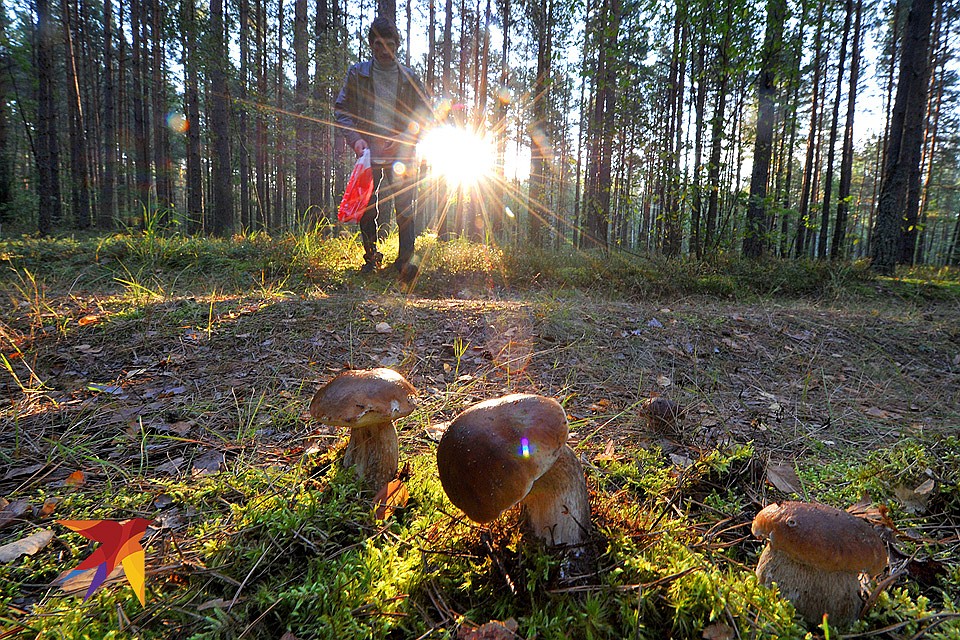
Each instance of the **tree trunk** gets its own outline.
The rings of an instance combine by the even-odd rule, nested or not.
[[[91,226],[90,212],[90,186],[85,129],[78,74],[78,68],[74,34],[75,24],[74,12],[69,0],[62,0],[61,8],[66,54],[65,64],[67,85],[66,90],[69,113],[69,123],[68,127],[70,143],[71,169],[71,202],[76,228],[87,229]]]
[[[185,72],[185,107],[188,125],[186,133],[186,205],[187,231],[192,234],[201,232],[203,223],[203,183],[201,149],[198,68],[197,49],[198,45],[197,24],[195,0],[184,0],[182,5],[183,35],[184,44],[183,51],[183,64]]]
[[[915,238],[915,229],[903,229],[904,215],[909,208],[908,197],[913,179],[919,180],[919,166],[923,136],[923,116],[930,74],[929,47],[934,0],[914,0],[908,16],[903,39],[901,64],[886,156],[887,160],[880,192],[871,250],[872,268],[882,275],[892,275],[898,262],[904,262],[904,256],[912,256],[913,246],[910,241]]]
[[[828,232],[831,209],[831,200],[833,184],[834,164],[839,117],[839,109],[843,91],[843,76],[846,63],[846,54],[848,39],[853,11],[853,0],[845,0],[845,15],[837,67],[837,88],[834,100],[832,114],[827,151],[827,160],[825,171],[823,204],[821,210],[821,222],[818,236],[817,257],[823,259],[827,257]]]
[[[593,211],[591,237],[599,248],[609,249],[608,225],[610,212],[612,180],[611,176],[616,100],[617,59],[615,50],[619,35],[622,8],[620,0],[606,0],[603,22],[605,36],[600,45],[601,50],[607,49],[602,82],[604,90],[597,95],[598,102],[602,97],[601,116],[599,120],[600,134],[599,159],[596,180],[596,203]]]
[[[230,146],[229,100],[226,70],[228,65],[224,13],[224,0],[211,0],[210,6],[209,65],[209,74],[210,89],[207,121],[209,125],[212,152],[211,163],[211,198],[212,202],[210,232],[216,237],[226,237],[233,231],[232,168]]]
[[[821,57],[824,14],[823,4],[821,2],[819,12],[814,40],[814,75],[812,80],[811,97],[810,127],[808,136],[798,215],[795,249],[795,257],[800,258],[806,253],[806,236],[810,227],[809,214],[809,206],[813,196],[814,184],[816,173],[816,158],[818,145],[820,85],[821,79],[821,66],[819,62]]]
[[[429,91],[434,92],[436,88],[436,38],[435,34],[436,30],[436,0],[428,0],[428,48],[427,55],[426,86]],[[409,41],[407,45],[409,49]]]
[[[703,197],[701,179],[703,144],[705,128],[705,109],[707,93],[706,53],[708,21],[705,11],[699,25],[699,45],[692,72],[692,77],[696,82],[696,88],[693,100],[695,116],[694,151],[694,163],[692,175],[692,192],[690,234],[690,253],[698,258],[702,257],[701,222],[703,214]]]
[[[131,0],[130,9],[131,30],[132,34],[131,85],[130,99],[133,116],[135,159],[135,193],[139,201],[141,226],[147,222],[142,216],[146,215],[151,209],[150,193],[151,189],[150,162],[150,145],[146,114],[145,102],[147,98],[146,85],[143,81],[144,73],[143,12],[142,0]]]
[[[34,49],[38,83],[37,96],[37,115],[38,121],[37,148],[35,156],[38,174],[38,230],[41,235],[49,235],[53,229],[53,225],[62,219],[59,179],[59,151],[57,139],[57,122],[56,99],[54,91],[54,72],[52,59],[54,31],[49,0],[36,0],[37,18]]]
[[[315,14],[313,39],[314,45],[314,80],[312,88],[312,103],[310,111],[311,119],[310,123],[311,155],[309,162],[310,186],[310,202],[317,207],[317,218],[325,233],[328,225],[327,215],[328,203],[324,186],[329,183],[329,168],[332,150],[327,138],[328,126],[324,123],[331,119],[327,113],[327,107],[330,103],[329,82],[324,76],[324,65],[328,57],[330,49],[327,45],[331,33],[327,8],[327,0],[317,0]]]
[[[834,260],[844,257],[846,232],[848,216],[854,154],[853,142],[854,122],[856,109],[857,89],[859,81],[860,45],[862,14],[862,0],[857,0],[855,14],[847,105],[847,109],[843,143],[836,219],[830,254]]]
[[[156,178],[157,208],[168,212],[173,206],[173,187],[172,162],[170,156],[169,130],[167,126],[167,108],[164,84],[166,75],[163,37],[164,39],[163,18],[164,4],[159,0],[154,0],[151,4],[152,66],[152,102],[154,142],[154,162]]]
[[[777,87],[777,77],[781,64],[782,36],[787,7],[786,0],[768,0],[766,31],[761,55],[762,65],[758,80],[758,105],[757,126],[749,201],[743,245],[743,255],[749,258],[759,258],[766,253],[769,240],[769,217],[767,211],[767,192],[773,141]]]
[[[544,240],[544,227],[548,224],[549,210],[546,204],[547,171],[550,153],[549,125],[547,121],[549,106],[549,98],[548,89],[551,71],[551,44],[548,32],[548,6],[552,7],[552,2],[542,3],[536,2],[528,5],[533,33],[533,38],[537,45],[537,67],[533,90],[531,112],[531,120],[528,124],[531,148],[528,202],[529,220],[529,241],[534,247],[542,248]]]
[[[396,0],[377,0],[377,15],[389,18],[392,23],[396,24]]]
[[[931,195],[935,182],[934,176],[939,172],[940,166],[936,161],[940,142],[939,131],[944,93],[948,75],[947,62],[950,58],[949,45],[943,40],[949,41],[946,36],[949,32],[949,20],[944,27],[944,2],[937,5],[937,14],[934,20],[933,46],[935,50],[930,91],[930,104],[927,109],[928,119],[926,130],[926,151],[923,163],[925,179],[920,200],[920,211],[919,232],[914,259],[916,263],[924,264],[927,247],[927,238],[933,235],[932,230],[927,226]]]
[[[8,101],[9,79],[11,71],[11,61],[7,44],[7,13],[0,2],[0,225],[12,220],[11,209],[13,202],[13,149],[8,121],[8,114],[7,107]]]
[[[296,147],[295,170],[296,179],[295,214],[297,220],[304,220],[310,204],[310,142],[308,133],[310,129],[307,111],[309,80],[309,64],[307,34],[307,0],[295,0],[294,33],[293,45],[295,61],[295,99],[294,110]]]
[[[104,50],[103,57],[103,134],[104,138],[102,155],[103,159],[103,178],[101,184],[98,220],[97,227],[102,230],[113,229],[116,212],[116,170],[117,154],[116,131],[116,98],[113,68],[112,0],[104,0],[103,9]]]
[[[269,174],[267,141],[268,117],[265,110],[259,109],[256,114],[256,127],[254,147],[256,170],[256,211],[257,219],[254,225],[255,229],[268,229],[270,212],[268,178]],[[256,98],[259,104],[263,104],[267,99],[268,88],[267,75],[268,64],[267,37],[266,0],[256,0],[256,30],[257,52],[258,61]]]
[[[283,111],[284,107],[284,85],[283,81],[284,49],[283,44],[284,25],[283,0],[278,1],[278,20],[276,36],[281,46],[277,47],[276,74],[276,105],[274,153],[275,185],[274,205],[272,229],[279,230],[284,223],[286,207],[286,168],[284,163],[285,149],[285,137]]]
[[[238,97],[237,116],[237,130],[236,135],[239,142],[238,163],[240,194],[240,208],[239,212],[241,223],[244,229],[252,231],[255,227],[251,212],[250,170],[249,101],[250,55],[250,0],[238,0],[240,69],[237,84]]]

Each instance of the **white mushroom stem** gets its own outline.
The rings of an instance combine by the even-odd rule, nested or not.
[[[527,526],[533,535],[552,545],[575,545],[584,541],[589,533],[590,521],[590,511],[588,495],[582,467],[576,455],[569,446],[564,445],[557,460],[550,469],[535,481],[530,491],[522,501]]]
[[[860,575],[854,571],[825,571],[797,561],[782,551],[775,550],[768,544],[761,554],[756,571],[759,580],[766,586],[777,584],[780,595],[791,602],[796,610],[810,626],[820,625],[824,613],[828,614],[831,625],[844,627],[857,619],[863,604],[860,594]]]
[[[397,433],[392,420],[380,424],[353,428],[344,455],[343,465],[353,467],[356,474],[370,490],[377,491],[396,477],[399,460],[399,446]]]

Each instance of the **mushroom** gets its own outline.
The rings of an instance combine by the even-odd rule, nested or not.
[[[437,458],[440,481],[449,499],[473,521],[483,524],[495,520],[503,511],[522,503],[526,528],[536,537],[554,545],[575,545],[584,541],[590,525],[590,512],[586,485],[581,465],[575,453],[566,444],[569,426],[562,405],[553,399],[533,394],[514,394],[482,402],[467,409],[452,421],[439,442]]]
[[[640,404],[639,414],[646,419],[648,426],[652,431],[679,434],[679,424],[686,415],[685,409],[670,399],[660,396],[644,399]]]
[[[752,524],[752,534],[769,542],[759,558],[756,573],[762,584],[769,586],[776,583],[782,596],[791,602],[798,613],[812,626],[820,624],[825,613],[832,624],[843,627],[857,619],[863,604],[860,594],[861,573],[873,578],[887,565],[886,549],[879,536],[868,523],[846,512],[826,505],[802,502],[784,502],[769,505],[758,513]]]
[[[340,373],[317,391],[310,405],[310,416],[326,425],[351,427],[351,434],[344,455],[344,465],[354,467],[359,478],[371,489],[378,490],[395,477],[398,469],[399,449],[397,433],[393,423],[395,419],[409,415],[415,408],[414,397],[417,391],[401,374],[386,368],[376,368],[369,370],[350,370]]]

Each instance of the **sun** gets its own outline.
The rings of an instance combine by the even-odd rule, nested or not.
[[[449,184],[459,186],[473,186],[492,175],[495,164],[495,147],[481,135],[463,128],[445,125],[427,131],[417,146],[420,157],[427,161],[435,175],[442,176]]]

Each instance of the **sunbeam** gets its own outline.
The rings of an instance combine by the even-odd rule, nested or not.
[[[427,131],[418,145],[418,153],[427,162],[434,174],[441,176],[452,186],[475,186],[486,178],[492,177],[496,153],[493,144],[483,137],[464,128],[445,125]]]

